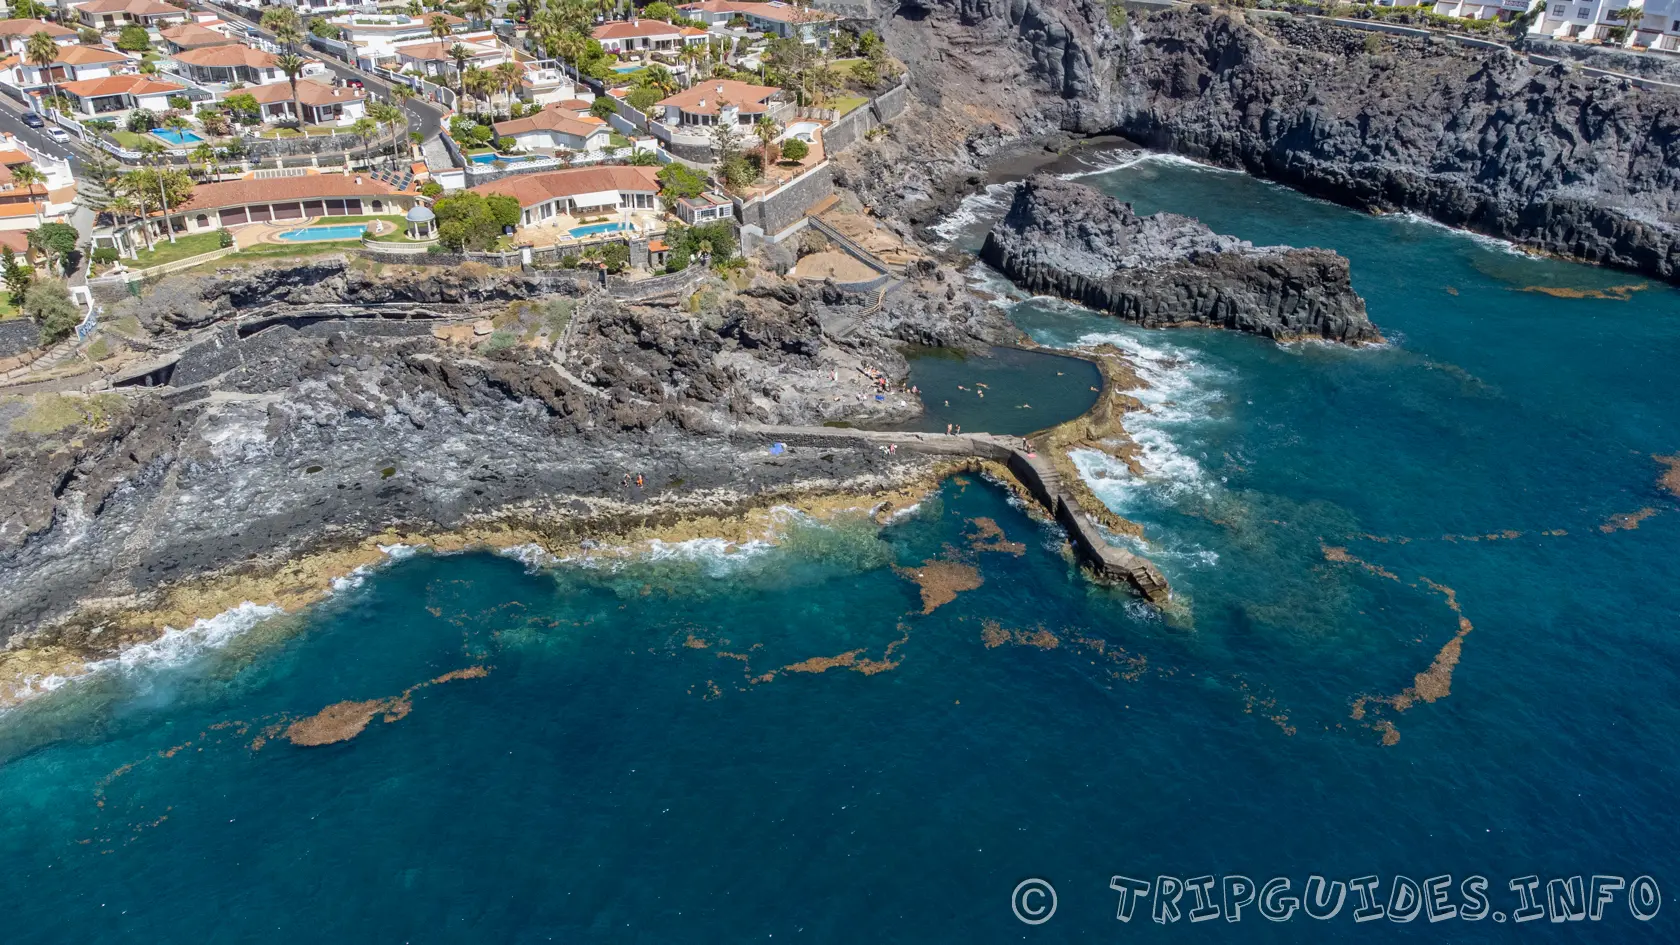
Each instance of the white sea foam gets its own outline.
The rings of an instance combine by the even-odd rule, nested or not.
[[[1011,182],[1000,184],[990,184],[983,191],[965,197],[954,211],[928,229],[938,236],[944,245],[948,245],[960,237],[966,228],[1001,216],[1007,209],[1019,184]]]
[[[527,571],[533,573],[553,566],[562,560],[535,543],[527,543],[498,549],[497,553],[506,557],[510,557],[524,565]]]
[[[1531,260],[1539,260],[1544,258],[1525,250],[1517,243],[1503,239],[1455,227],[1413,212],[1405,212],[1397,215],[1402,219],[1446,231],[1465,238],[1485,247],[1498,250],[1507,254]]]
[[[58,690],[73,682],[112,672],[129,673],[145,670],[150,671],[182,665],[210,651],[221,649],[262,621],[285,612],[280,606],[247,601],[216,616],[195,621],[186,629],[167,627],[157,639],[129,646],[109,658],[86,662],[76,671],[65,674],[45,674],[23,678],[12,685],[11,697],[14,702],[21,703]]]
[[[1081,156],[1076,160],[1087,166],[1082,169],[1057,175],[1062,180],[1073,180],[1107,173],[1144,164],[1159,164],[1230,173],[1241,173],[1233,170],[1202,163],[1181,155],[1161,152],[1115,150],[1098,152],[1090,157]]]
[[[426,546],[422,545],[410,545],[397,543],[389,545],[377,545],[380,551],[393,561],[402,560],[413,556]]]

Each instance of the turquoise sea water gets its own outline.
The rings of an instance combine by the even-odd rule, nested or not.
[[[1680,318],[1675,292],[1653,284],[1618,301],[1522,291],[1535,285],[1575,290],[1639,283],[1628,276],[1533,259],[1416,221],[1368,218],[1237,176],[1151,161],[1087,179],[1148,209],[1173,208],[1254,240],[1326,245],[1344,252],[1390,346],[1358,351],[1200,331],[1142,332],[1054,302],[1019,303],[1016,318],[1043,343],[1112,341],[1137,352],[1154,387],[1131,423],[1149,478],[1082,456],[1107,501],[1138,522],[1182,604],[1164,616],[1081,579],[1059,552],[1060,538],[980,479],[965,478],[890,527],[797,527],[785,546],[731,559],[693,549],[619,567],[527,567],[504,556],[417,554],[372,574],[310,614],[269,621],[196,658],[101,673],[0,719],[0,861],[6,862],[10,938],[17,941],[1012,942],[1676,941],[1677,906],[1637,922],[1621,889],[1598,921],[1515,923],[1514,877],[1550,878],[1649,875],[1665,897],[1680,889],[1680,831],[1673,803],[1680,706],[1673,562],[1680,516],[1651,455],[1680,452],[1680,412],[1668,387]],[[1150,898],[1122,925],[1113,877],[1271,878],[1378,876],[1384,903],[1396,876],[1428,878],[1489,878],[1487,919],[1354,923],[1354,892],[1336,918],[1192,922],[1150,922]],[[408,707],[346,742],[307,749],[261,733],[344,700],[390,700],[420,683],[472,665],[490,673],[410,690]],[[936,558],[974,566],[982,583],[927,613],[909,568]],[[1029,878],[1054,885],[1056,913],[1036,927],[1015,918],[1010,893]],[[983,517],[1022,547],[980,550]],[[1415,683],[1457,641],[1456,663]],[[1048,899],[1024,895],[1030,918]]]

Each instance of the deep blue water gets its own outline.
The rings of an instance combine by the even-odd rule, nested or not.
[[[1675,292],[1653,284],[1625,301],[1552,297],[1524,287],[1599,289],[1640,280],[1511,253],[1413,220],[1368,218],[1234,175],[1150,162],[1089,179],[1145,209],[1177,209],[1250,239],[1330,246],[1344,253],[1390,346],[1358,351],[1198,331],[1144,332],[1052,302],[1022,302],[1015,317],[1043,343],[1112,341],[1137,352],[1156,387],[1132,423],[1150,478],[1082,456],[1111,505],[1141,524],[1181,603],[1164,617],[1082,579],[1059,553],[1060,537],[970,477],[890,527],[796,527],[784,546],[736,561],[681,555],[614,568],[535,569],[492,555],[416,556],[393,564],[309,614],[268,623],[194,661],[76,683],[0,721],[1,840],[12,941],[1002,942],[1007,941],[1675,941],[1680,906],[1636,922],[1621,890],[1598,921],[1512,923],[1514,877],[1652,876],[1665,898],[1680,889],[1674,760],[1680,728],[1673,562],[1680,516],[1651,455],[1680,452],[1680,410],[1667,387],[1680,319]],[[1268,922],[1250,905],[1238,923],[1149,922],[1150,899],[1122,926],[1111,877],[1274,877],[1379,877],[1384,902],[1396,877],[1425,878],[1487,876],[1494,920],[1355,924],[1350,899],[1335,919]],[[414,690],[411,713],[333,746],[250,745],[263,730],[343,700],[387,699],[448,671],[483,665],[490,674]],[[925,614],[916,584],[894,570],[939,556],[976,566],[983,583]],[[1030,877],[1054,884],[1058,910],[1044,925],[1025,926],[1011,913],[1010,892]],[[1392,703],[1460,632],[1458,663],[1402,711]],[[980,517],[994,520],[1022,554],[973,548]],[[783,668],[842,654],[851,661],[816,674]]]

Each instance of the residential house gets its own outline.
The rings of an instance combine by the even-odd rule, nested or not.
[[[184,50],[172,56],[176,72],[191,82],[202,85],[230,85],[238,82],[247,85],[263,85],[288,81],[288,77],[278,66],[278,55],[240,44],[229,44],[202,47]],[[314,60],[309,60],[317,67],[314,72],[324,71],[324,65]],[[307,62],[304,74],[311,73]]]
[[[59,84],[81,80],[104,78],[112,75],[134,73],[138,64],[122,53],[103,47],[70,45],[59,47],[58,57],[51,65],[44,67],[28,62],[20,55],[10,56],[0,62],[0,81],[19,89],[32,90],[46,87],[51,83]]]
[[[705,79],[682,91],[655,104],[650,116],[677,130],[690,131],[709,128],[720,124],[750,126],[760,117],[773,112],[787,95],[778,87],[760,86],[734,80]]]
[[[1643,15],[1631,40],[1632,45],[1669,52],[1680,51],[1680,0],[1646,0],[1643,7]]]
[[[31,230],[41,222],[58,221],[66,222],[75,209],[75,179],[71,163],[37,151],[9,132],[0,133],[0,232]],[[45,178],[43,183],[25,187],[17,182],[13,173],[15,169],[24,164],[33,165]]]
[[[606,52],[618,54],[643,51],[674,52],[681,50],[684,46],[708,41],[708,31],[691,27],[678,27],[658,19],[638,19],[626,21],[608,22],[595,27],[592,34]]]
[[[1441,15],[1470,19],[1508,21],[1525,14],[1534,0],[1438,0],[1434,7],[1434,12]]]
[[[831,13],[774,0],[767,2],[742,2],[738,0],[700,0],[678,7],[686,17],[715,26],[725,26],[739,16],[755,31],[783,38],[797,37],[807,42],[817,42],[825,39],[828,32],[838,24],[841,18]]]
[[[672,209],[678,217],[691,226],[704,224],[734,218],[734,204],[728,199],[713,192],[706,192],[694,197],[679,197]]]
[[[518,200],[522,209],[522,225],[530,226],[574,221],[591,216],[618,216],[636,212],[646,224],[652,224],[660,212],[657,197],[659,187],[655,168],[634,166],[603,166],[560,170],[512,176],[471,188],[474,193],[507,195]]]
[[[366,175],[328,174],[309,174],[301,176],[197,184],[187,202],[171,211],[171,221],[176,232],[200,232],[248,224],[365,214],[404,213],[416,203],[417,195],[398,192],[388,184]],[[164,235],[161,213],[149,222],[158,237]]]
[[[448,40],[440,41],[434,40],[397,45],[394,49],[398,71],[414,70],[426,76],[454,82],[457,64],[450,52],[458,45],[468,53],[462,67],[486,69],[513,59],[511,51],[499,43]]]
[[[15,19],[0,20],[0,52],[9,53],[22,53],[26,44],[34,34],[45,31],[61,46],[70,45],[77,43],[77,31],[57,24],[35,19]]]
[[[274,0],[274,5],[293,7],[302,19],[312,16],[331,16],[360,10],[365,5],[355,0]]]
[[[612,130],[604,121],[587,113],[587,106],[581,116],[574,110],[551,106],[536,114],[495,124],[494,131],[497,138],[512,137],[523,151],[550,151],[563,150],[586,155],[588,160],[599,160],[610,146]]]
[[[340,39],[356,49],[356,65],[365,69],[396,66],[395,46],[402,43],[436,40],[432,33],[431,21],[440,15],[453,33],[460,33],[466,25],[466,20],[452,15],[428,12],[419,16],[400,14],[357,14],[332,17],[328,22],[340,29]]]
[[[1623,25],[1618,21],[1613,21],[1610,13],[1627,5],[1626,0],[1550,0],[1543,16],[1537,17],[1530,30],[1554,38],[1604,40],[1612,27]]]
[[[527,102],[544,105],[575,100],[582,96],[587,96],[586,102],[594,96],[587,88],[576,85],[566,73],[552,60],[522,63],[525,71],[521,84],[520,95]]]
[[[59,92],[70,100],[72,112],[81,117],[106,117],[120,122],[123,114],[136,108],[160,113],[169,109],[168,99],[172,95],[185,94],[186,86],[141,75],[115,75],[102,78],[77,81],[58,85]]]
[[[158,0],[90,0],[71,5],[83,25],[100,30],[119,30],[126,26],[160,27],[176,22],[185,22],[192,18],[189,11]]]
[[[317,80],[300,80],[297,84],[297,93],[295,103],[289,82],[274,83],[258,87],[242,89],[232,94],[250,94],[258,101],[264,121],[272,122],[297,120],[296,105],[302,105],[302,123],[313,125],[349,125],[366,115],[366,93],[360,90],[337,87]]]
[[[228,34],[205,23],[190,22],[167,27],[161,30],[159,36],[163,39],[166,53],[175,54],[187,50],[232,44],[237,41]]]

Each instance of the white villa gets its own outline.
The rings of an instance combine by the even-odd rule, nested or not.
[[[42,67],[28,62],[19,54],[10,55],[0,62],[0,81],[15,88],[30,90],[47,87],[49,83],[62,83],[103,78],[119,74],[136,73],[138,64],[122,53],[107,48],[77,45],[61,45],[58,58],[50,66]]]
[[[185,86],[140,75],[118,75],[66,83],[58,86],[59,92],[70,100],[72,110],[80,118],[102,117],[120,121],[127,112],[137,108],[160,113],[169,109],[169,96],[183,94],[187,91]]]
[[[161,27],[173,22],[185,22],[192,18],[189,11],[158,0],[90,0],[70,5],[83,25],[99,30],[119,30],[125,26],[136,25],[147,27]]]
[[[802,8],[777,0],[766,2],[742,2],[738,0],[702,0],[679,6],[685,16],[712,26],[725,26],[737,17],[743,18],[752,30],[784,38],[800,37],[804,42],[815,42],[839,22],[840,17],[828,12],[807,8]]]
[[[290,83],[284,81],[235,91],[228,94],[250,94],[259,104],[263,120],[270,123],[297,120],[295,105],[301,105],[303,124],[348,126],[366,115],[366,93],[361,90],[338,87],[317,80],[299,79],[295,103]]]
[[[658,198],[659,187],[655,168],[634,166],[605,166],[560,170],[513,176],[471,188],[474,193],[507,195],[518,200],[522,209],[522,226],[558,227],[568,232],[587,218],[610,217],[611,222],[634,224],[639,232],[651,232],[663,228]]]
[[[657,19],[633,19],[628,21],[608,22],[595,27],[592,35],[608,53],[618,53],[644,51],[675,52],[688,45],[707,43],[709,35],[707,31],[691,27],[679,27]]]
[[[551,105],[537,114],[498,123],[494,127],[495,136],[514,138],[521,150],[534,151],[566,150],[585,154],[588,160],[599,160],[609,147],[612,130],[604,121],[585,112],[581,114],[562,105]]]
[[[46,31],[61,46],[74,45],[77,41],[77,31],[56,24],[34,19],[0,19],[0,53],[22,53],[29,39],[38,32]]]

